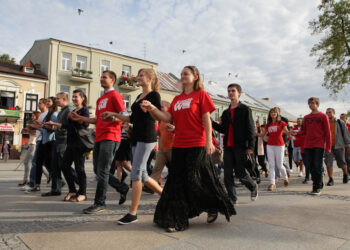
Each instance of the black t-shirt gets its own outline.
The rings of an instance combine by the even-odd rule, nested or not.
[[[76,130],[83,129],[87,128],[89,125],[88,123],[84,123],[80,124],[79,122],[73,121],[70,118],[69,120],[68,118],[67,123],[62,123],[62,128],[63,128],[67,129],[67,134],[68,132],[67,139],[67,144],[72,145],[79,145],[79,139]],[[72,110],[75,112],[79,115],[86,117],[89,117],[89,111],[87,107],[82,107],[81,109],[77,110]]]
[[[155,127],[155,121],[149,113],[150,112],[143,112],[139,104],[144,100],[150,101],[153,105],[159,109],[161,108],[161,99],[159,93],[154,90],[146,95],[142,100],[138,100],[141,94],[137,96],[135,101],[131,107],[132,113],[130,117],[130,121],[133,125],[132,138],[132,142],[136,143],[136,141],[149,143],[157,141],[157,135]]]

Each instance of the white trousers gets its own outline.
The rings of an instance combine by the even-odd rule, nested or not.
[[[277,166],[280,171],[281,175],[284,180],[288,180],[288,179],[285,167],[283,166],[284,154],[284,150],[285,146],[275,146],[267,145],[267,154],[269,166],[269,172],[270,184],[275,184],[275,165]]]

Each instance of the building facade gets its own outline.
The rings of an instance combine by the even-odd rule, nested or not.
[[[36,70],[35,65],[29,61],[21,65],[23,66],[4,63],[0,63],[0,144],[2,145],[5,140],[7,140],[19,150],[21,145],[24,144],[29,136],[21,133],[25,123],[31,121],[31,115],[33,111],[37,111],[39,99],[45,97],[45,92],[47,84],[47,76],[40,71]]]
[[[39,40],[35,41],[32,47],[22,59],[21,64],[31,60],[43,73],[48,75],[48,81],[47,96],[54,96],[59,92],[68,92],[70,97],[75,89],[81,89],[86,93],[91,112],[94,112],[96,101],[101,95],[102,89],[100,85],[100,76],[104,70],[111,70],[115,72],[118,78],[117,83],[122,82],[120,78],[122,75],[131,83],[116,85],[116,89],[121,92],[125,99],[126,105],[129,107],[130,102],[135,99],[138,88],[131,82],[132,76],[136,76],[139,69],[144,68],[152,68],[157,70],[157,63],[123,55],[116,53],[86,46],[72,43],[50,38],[51,39]]]

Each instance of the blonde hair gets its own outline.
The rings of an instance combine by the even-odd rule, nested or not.
[[[154,69],[148,68],[143,68],[138,71],[138,75],[142,72],[144,72],[146,75],[152,79],[151,87],[153,91],[159,92],[159,80],[156,73]]]
[[[195,66],[188,65],[190,66],[185,66],[184,69],[186,68],[189,69],[194,76],[198,76],[197,80],[194,81],[194,83],[193,90],[196,91],[202,89],[204,89],[204,87],[199,70],[197,70],[199,69]]]

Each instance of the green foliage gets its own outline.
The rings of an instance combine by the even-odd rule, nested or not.
[[[7,54],[1,54],[0,57],[0,62],[3,62],[12,64],[16,64],[15,58],[9,56],[11,55]]]
[[[312,20],[309,24],[313,35],[317,35],[322,34],[323,36],[319,42],[312,47],[310,55],[313,56],[318,56],[316,68],[324,68],[324,81],[322,85],[323,86],[331,91],[331,94],[336,95],[347,86],[349,86],[350,80],[350,0],[323,0],[321,5],[319,6],[320,14],[317,19]]]

